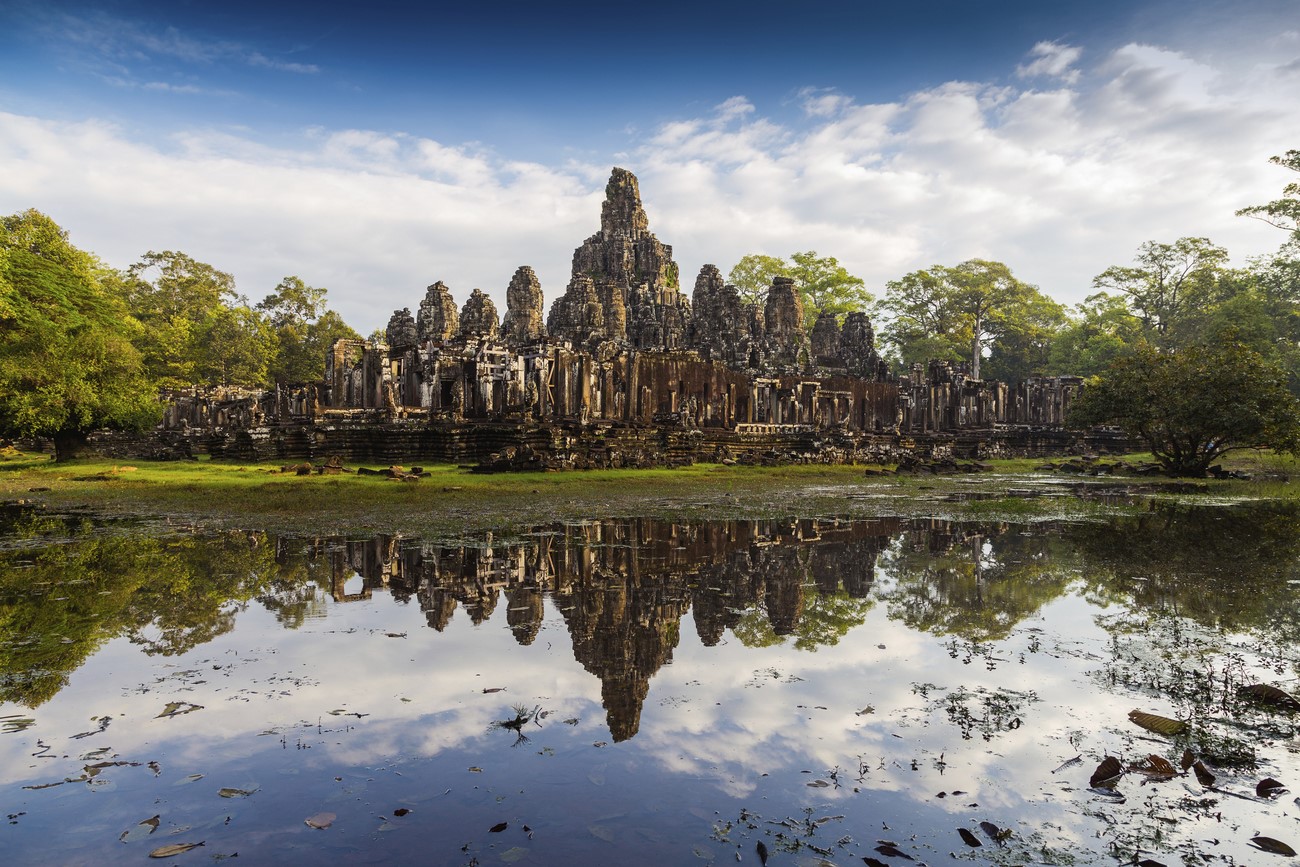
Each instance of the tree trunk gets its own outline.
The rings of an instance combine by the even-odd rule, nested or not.
[[[88,438],[86,432],[77,430],[75,431],[59,431],[52,437],[55,449],[55,462],[64,462],[85,455],[89,450]]]

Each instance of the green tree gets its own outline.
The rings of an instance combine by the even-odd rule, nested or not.
[[[1117,292],[1127,297],[1132,309],[1146,330],[1153,332],[1157,341],[1166,346],[1175,338],[1181,319],[1212,291],[1226,266],[1228,252],[1204,238],[1184,237],[1170,244],[1149,241],[1141,245],[1133,267],[1112,266],[1093,279],[1093,286],[1099,290]]]
[[[149,251],[122,276],[118,285],[131,313],[145,328],[135,342],[143,356],[148,373],[163,387],[183,387],[204,381],[201,371],[214,367],[212,356],[221,350],[210,342],[214,320],[239,299],[232,276],[181,252],[171,251],[157,252]]]
[[[1167,352],[1145,343],[1116,361],[1104,374],[1091,380],[1072,406],[1068,424],[1079,427],[1111,423],[1144,442],[1169,475],[1200,477],[1223,454],[1244,448],[1267,447],[1294,453],[1300,445],[1300,403],[1286,388],[1286,370],[1244,343],[1229,329],[1210,344],[1191,345]]]
[[[1291,233],[1293,238],[1300,239],[1300,182],[1291,182],[1284,187],[1282,197],[1263,205],[1251,206],[1238,210],[1235,214],[1260,219],[1276,227]],[[1291,171],[1300,172],[1300,150],[1289,150],[1284,156],[1271,156],[1270,161]]]
[[[1142,338],[1142,323],[1131,313],[1126,298],[1101,292],[1089,296],[1074,308],[1066,323],[1056,335],[1049,351],[1048,372],[1055,374],[1071,374],[1087,377],[1101,374],[1117,359],[1132,349]]]
[[[902,365],[931,360],[969,360],[972,378],[980,379],[982,358],[987,354],[996,355],[1002,344],[999,366],[1006,376],[1021,377],[1044,369],[1053,335],[1064,323],[1064,309],[1033,286],[1016,279],[1004,263],[973,258],[954,266],[936,265],[889,282],[881,307],[892,318],[886,340]]]
[[[200,355],[196,368],[197,379],[201,382],[222,385],[260,386],[269,383],[270,368],[277,355],[279,339],[266,316],[244,304],[222,308],[205,323],[205,351]]]
[[[68,460],[84,450],[88,433],[102,427],[139,430],[155,422],[160,413],[156,390],[144,374],[142,359],[130,340],[139,333],[139,325],[128,313],[119,298],[104,288],[105,269],[93,256],[69,244],[66,232],[45,214],[31,210],[0,219],[0,436],[45,436],[53,439],[57,460]]]
[[[765,255],[751,254],[744,256],[730,272],[728,281],[737,287],[743,299],[750,302],[762,302],[774,277],[781,276],[793,278],[805,307],[805,327],[810,329],[821,312],[831,312],[841,318],[849,312],[866,311],[873,303],[862,279],[851,274],[833,257],[819,257],[814,250],[790,254],[789,261]]]
[[[309,286],[297,276],[284,277],[270,295],[257,305],[257,310],[267,315],[278,342],[276,353],[270,367],[270,377],[274,382],[285,383],[315,381],[323,375],[325,353],[339,339],[360,339],[358,333],[345,323],[339,314],[329,309],[326,303],[327,289]]]

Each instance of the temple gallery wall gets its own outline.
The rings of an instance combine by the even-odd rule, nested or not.
[[[1107,446],[1106,440],[1064,428],[1065,413],[1082,384],[1078,377],[1032,378],[1016,385],[971,379],[961,367],[936,362],[893,377],[877,352],[872,325],[864,313],[819,316],[809,333],[800,296],[792,280],[776,277],[762,304],[747,304],[712,264],[700,269],[688,298],[670,247],[652,235],[634,174],[616,167],[607,184],[599,230],[574,251],[570,281],[546,312],[542,288],[530,266],[518,267],[506,290],[507,308],[502,318],[489,295],[476,288],[459,307],[448,286],[436,281],[414,307],[393,312],[383,342],[339,341],[327,355],[321,381],[255,392],[199,388],[171,395],[156,447],[246,459],[310,459],[338,455],[350,460],[471,462],[487,469],[568,468],[668,465],[704,460],[751,462],[893,460],[906,453],[928,457],[1046,453]]]

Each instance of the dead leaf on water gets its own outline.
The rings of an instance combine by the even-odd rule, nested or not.
[[[0,718],[0,733],[14,733],[23,731],[35,724],[35,719],[18,715],[7,715]]]
[[[472,766],[468,768],[468,772],[477,773],[483,773],[482,767]]]
[[[1288,856],[1294,856],[1298,853],[1291,846],[1279,840],[1265,836],[1257,836],[1252,838],[1250,842],[1254,844],[1261,849],[1268,852]]]
[[[1188,725],[1184,722],[1135,709],[1128,714],[1129,720],[1148,731],[1171,737],[1187,732]]]
[[[393,811],[393,815],[397,817],[401,817],[406,815],[411,812],[409,808],[398,808]]]
[[[756,845],[756,852],[759,858],[761,866],[765,867],[768,859],[768,849],[762,841],[758,841]]]
[[[140,822],[135,826],[122,833],[119,838],[120,842],[126,843],[149,836],[158,828],[160,820],[160,816],[156,815]]]
[[[199,773],[195,773],[186,776],[176,781],[173,785],[178,786],[188,784],[203,779],[204,775]]]
[[[1193,763],[1192,768],[1199,783],[1206,788],[1212,787],[1216,779],[1215,775],[1209,771],[1201,760],[1198,760]]]
[[[181,701],[167,703],[165,708],[156,718],[172,717],[192,712],[204,708],[202,706],[187,702]]]
[[[820,779],[813,781],[806,784],[807,786],[817,788],[824,788],[830,785],[827,781]]]
[[[500,692],[505,690],[507,688],[501,687],[494,687],[492,688],[483,688],[482,691],[483,694],[488,694]]]
[[[330,812],[321,812],[309,817],[304,820],[305,824],[312,828],[321,830],[329,828],[337,818],[337,814]]]
[[[1300,700],[1279,688],[1264,683],[1241,687],[1238,691],[1238,695],[1266,704],[1272,705],[1290,710],[1300,710]]]
[[[1265,798],[1272,798],[1288,791],[1282,783],[1270,777],[1259,782],[1256,787],[1256,793],[1258,797]]]
[[[1096,788],[1115,781],[1124,772],[1118,759],[1112,756],[1107,756],[1099,765],[1090,778],[1090,786]]]
[[[222,787],[218,793],[220,797],[227,798],[248,797],[255,793],[258,789],[247,790],[229,787]]]
[[[982,847],[982,843],[972,832],[962,826],[961,828],[958,828],[958,832],[964,843],[971,847]]]
[[[187,852],[193,849],[205,845],[204,840],[197,843],[186,843],[170,844],[154,849],[149,853],[149,857],[157,859],[167,858]]]
[[[1187,771],[1193,765],[1196,760],[1194,755],[1190,749],[1185,749],[1180,760],[1180,766],[1182,771]]]
[[[489,829],[489,833],[500,833],[508,828],[508,822],[503,821],[496,824]]]
[[[1134,770],[1156,778],[1163,778],[1168,779],[1177,776],[1178,772],[1168,760],[1156,754],[1150,754],[1143,761],[1130,765],[1130,770]]]

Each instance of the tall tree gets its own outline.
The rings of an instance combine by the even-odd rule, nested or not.
[[[1064,322],[1064,309],[1033,286],[1018,280],[1004,263],[973,258],[954,266],[936,265],[889,283],[881,307],[891,318],[887,340],[903,364],[929,360],[968,359],[972,378],[980,379],[983,356],[995,352],[999,342],[1003,345],[1001,364],[1007,375],[1020,377],[1038,371],[1046,364],[1048,347],[1053,334]]]
[[[1072,374],[1086,377],[1100,374],[1117,359],[1128,352],[1143,340],[1141,321],[1132,313],[1125,297],[1100,292],[1089,296],[1074,308],[1066,323],[1055,337],[1049,351],[1048,372],[1055,374]]]
[[[340,315],[328,308],[326,303],[327,289],[308,286],[299,276],[284,277],[270,295],[266,296],[256,309],[267,316],[278,341],[278,347],[270,368],[270,378],[277,383],[305,382],[319,379],[323,373],[325,353],[339,339],[361,339],[356,331],[346,324]]]
[[[222,365],[213,356],[222,350],[212,343],[212,330],[218,318],[243,300],[235,293],[234,277],[184,253],[173,251],[149,251],[120,278],[120,290],[131,312],[144,328],[137,342],[149,373],[163,387],[182,387],[206,381],[204,373]]]
[[[1170,339],[1180,320],[1193,307],[1197,296],[1210,292],[1226,266],[1228,255],[1225,249],[1213,244],[1206,238],[1184,237],[1172,243],[1149,241],[1141,245],[1134,266],[1112,266],[1093,279],[1093,286],[1099,290],[1117,292],[1126,295],[1134,312],[1142,322],[1145,329],[1153,332],[1157,341],[1163,343]]]
[[[141,329],[117,296],[103,288],[104,268],[94,257],[70,244],[65,231],[40,211],[30,210],[0,219],[0,436],[50,436],[60,461],[74,457],[83,450],[89,431],[104,427],[139,430],[156,421],[160,413],[156,390],[145,375],[141,357],[130,341]]]
[[[745,301],[762,302],[774,277],[781,276],[793,278],[805,308],[805,327],[810,329],[822,312],[830,312],[841,318],[849,312],[866,311],[873,301],[862,279],[851,274],[833,257],[819,257],[815,251],[795,252],[787,260],[758,254],[745,255],[730,272],[727,281],[736,286]]]

